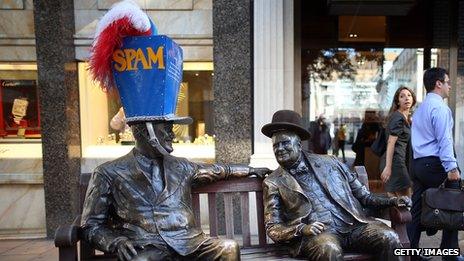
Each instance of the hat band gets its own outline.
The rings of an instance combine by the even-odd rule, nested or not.
[[[272,132],[273,133],[285,131],[292,131],[287,128],[276,128],[278,129],[273,129]]]
[[[144,121],[166,121],[178,119],[174,114],[166,114],[168,115],[158,116],[139,116],[127,117],[126,120],[127,122]]]

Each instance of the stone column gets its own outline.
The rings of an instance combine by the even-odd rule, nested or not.
[[[216,139],[216,161],[223,162],[248,163],[252,150],[252,128],[253,124],[252,103],[252,56],[252,1],[248,0],[233,1],[223,0],[214,0],[213,5],[213,33],[214,75],[213,79],[214,97],[214,124]]]
[[[251,158],[250,164],[254,166],[267,166],[275,169],[278,165],[273,155],[271,141],[261,133],[262,126],[270,122],[275,111],[283,109],[295,110],[301,114],[301,73],[300,66],[301,60],[300,55],[301,51],[299,29],[295,35],[295,28],[299,28],[299,16],[294,16],[294,5],[298,6],[299,1],[271,0],[254,0],[254,102],[254,153]]]
[[[58,225],[71,222],[78,211],[78,179],[80,172],[80,159],[81,155],[79,113],[79,102],[77,68],[73,43],[74,27],[74,11],[73,0],[51,0],[49,1],[34,1],[34,15],[38,72],[38,87],[40,103],[42,131],[43,165],[47,232],[47,236],[51,238]]]

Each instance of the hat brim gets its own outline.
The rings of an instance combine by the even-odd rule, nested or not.
[[[185,125],[189,125],[189,124],[193,123],[193,119],[190,117],[174,117],[174,118],[167,120],[174,123],[173,124]]]
[[[167,116],[142,116],[140,117],[129,117],[125,120],[129,125],[134,124],[141,122],[146,122],[150,121],[155,122],[170,122],[174,124],[185,125],[191,124],[194,120],[190,117]]]
[[[301,140],[305,140],[310,138],[310,133],[305,129],[299,126],[300,125],[293,124],[286,122],[273,122],[275,123],[270,123],[265,125],[262,127],[261,132],[266,136],[270,138],[272,138],[273,134],[279,131],[290,131],[294,132],[299,136]]]

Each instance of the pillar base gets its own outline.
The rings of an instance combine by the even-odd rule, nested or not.
[[[252,167],[266,167],[272,170],[273,170],[279,167],[279,165],[276,160],[274,154],[266,153],[254,153],[250,158],[250,164],[248,164]]]

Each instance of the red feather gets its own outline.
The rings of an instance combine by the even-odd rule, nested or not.
[[[139,31],[133,27],[128,16],[115,21],[102,31],[93,44],[91,48],[91,55],[89,63],[89,69],[92,75],[93,80],[100,82],[102,90],[109,90],[115,87],[111,66],[113,52],[117,49],[121,47],[123,38],[127,36],[134,36],[149,35],[151,34],[151,30],[144,32]]]

